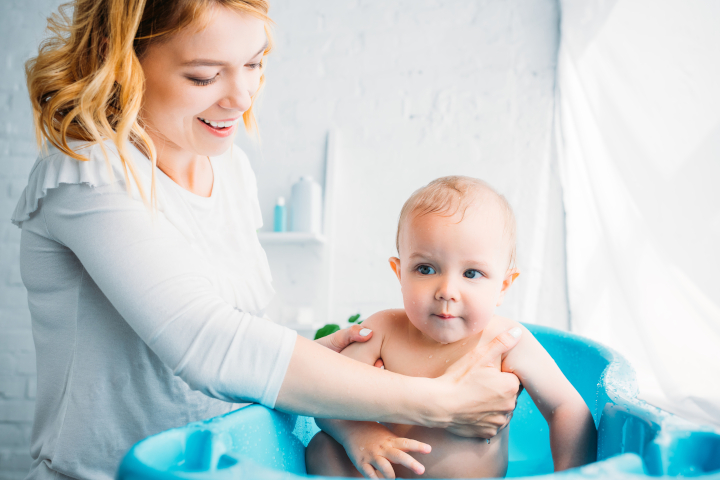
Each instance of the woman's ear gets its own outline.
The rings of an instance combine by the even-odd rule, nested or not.
[[[400,259],[396,257],[390,257],[389,260],[390,265],[392,269],[396,275],[399,281],[401,278]]]
[[[520,274],[519,270],[515,269],[509,269],[506,273],[499,296],[497,300],[496,306],[500,306],[502,304],[506,292],[515,280]]]

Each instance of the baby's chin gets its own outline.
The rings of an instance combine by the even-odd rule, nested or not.
[[[463,341],[477,334],[480,330],[472,330],[465,328],[437,327],[433,328],[429,323],[418,322],[414,322],[411,320],[414,326],[425,336],[443,345],[447,345]]]

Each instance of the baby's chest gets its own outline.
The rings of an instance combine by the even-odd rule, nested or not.
[[[462,345],[455,348],[437,349],[423,349],[398,342],[385,346],[382,351],[382,359],[386,370],[408,376],[434,378],[441,376],[453,365],[459,361],[471,350]],[[494,368],[500,369],[501,359],[499,356],[493,363]]]

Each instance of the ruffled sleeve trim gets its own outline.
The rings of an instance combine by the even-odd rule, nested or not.
[[[96,187],[125,182],[123,167],[116,148],[112,142],[106,141],[104,145],[108,155],[107,160],[100,145],[79,141],[67,142],[72,150],[90,159],[86,161],[80,161],[68,156],[54,146],[49,145],[46,151],[40,154],[30,173],[27,185],[21,195],[11,219],[12,223],[19,227],[38,210],[40,202],[47,194],[48,190],[58,187],[62,184],[84,184]],[[139,173],[144,192],[149,195],[149,188],[150,162],[138,162],[138,155],[133,155],[133,160]],[[131,181],[131,195],[137,199],[141,199],[140,191],[135,183]]]

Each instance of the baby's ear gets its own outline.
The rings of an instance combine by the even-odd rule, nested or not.
[[[399,281],[401,279],[400,260],[399,258],[395,257],[390,257],[389,260],[390,265],[392,269],[396,275]]]
[[[509,269],[506,273],[499,296],[497,300],[496,306],[500,306],[504,299],[505,294],[509,288],[515,280],[520,274],[519,270],[515,269]]]

